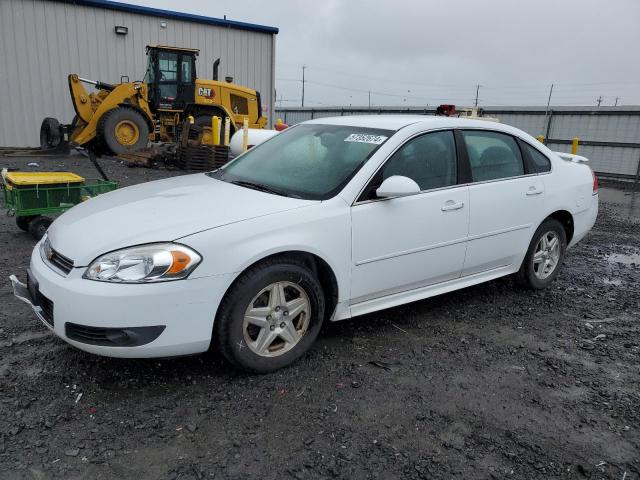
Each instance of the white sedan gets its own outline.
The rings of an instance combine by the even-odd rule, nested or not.
[[[57,219],[33,252],[25,284],[12,275],[15,294],[31,305],[43,323],[69,344],[92,353],[117,357],[159,357],[192,354],[215,348],[237,367],[254,372],[269,372],[292,363],[312,346],[324,321],[344,319],[437,295],[513,274],[519,283],[534,289],[546,288],[557,276],[567,248],[581,240],[594,224],[598,208],[597,180],[582,157],[556,154],[526,133],[509,126],[475,120],[419,116],[361,116],[314,120],[297,125],[253,148],[219,170],[152,182],[105,194],[75,207]]]

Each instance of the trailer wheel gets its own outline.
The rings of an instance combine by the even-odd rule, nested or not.
[[[29,232],[36,240],[40,240],[44,235],[52,222],[51,218],[43,216],[37,216],[29,222],[28,228]]]
[[[16,219],[16,225],[22,230],[26,232],[30,231],[29,230],[29,223],[30,223],[32,219],[36,218],[36,216],[17,216]]]
[[[117,107],[103,115],[98,125],[98,134],[103,144],[114,154],[134,152],[146,147],[148,142],[149,132],[149,127],[143,116],[138,112],[130,108]]]
[[[57,119],[49,117],[47,117],[42,122],[40,130],[40,145],[42,149],[48,149],[57,147],[60,143],[62,138],[60,125]]]

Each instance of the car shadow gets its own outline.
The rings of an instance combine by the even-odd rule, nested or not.
[[[418,328],[429,324],[435,317],[453,322],[461,321],[466,309],[480,302],[496,302],[504,295],[528,295],[516,288],[510,279],[503,278],[423,300],[337,322],[326,322],[315,345],[309,354],[291,366],[269,375],[287,375],[288,370],[313,367],[308,363],[326,361],[313,353],[323,349],[330,349],[342,342],[349,342],[356,338],[385,335]],[[56,342],[55,363],[70,366],[104,388],[117,387],[124,379],[135,382],[137,386],[152,385],[162,382],[184,386],[214,377],[223,382],[249,378],[257,376],[237,369],[224,360],[220,354],[211,350],[201,354],[178,357],[146,359],[129,359],[102,357],[78,350],[52,335],[52,341]]]

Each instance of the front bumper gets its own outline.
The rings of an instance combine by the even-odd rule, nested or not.
[[[35,314],[44,325],[53,331],[51,320],[48,317],[34,295],[30,291],[28,285],[19,281],[15,275],[11,275],[9,278],[12,284],[14,296],[24,302],[31,306]]]
[[[30,270],[31,285],[20,282],[14,274],[10,277],[16,297],[30,305],[38,318],[59,337],[77,348],[100,355],[129,358],[162,357],[199,353],[207,350],[210,343],[214,318],[219,304],[232,279],[231,274],[151,284],[113,284],[82,279],[84,268],[75,268],[65,277],[52,269],[43,261],[37,245],[31,257]],[[119,338],[124,346],[104,346],[100,335],[110,335],[110,339]],[[122,340],[122,334],[129,337]]]

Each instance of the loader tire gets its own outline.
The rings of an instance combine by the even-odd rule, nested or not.
[[[138,112],[130,108],[118,107],[104,114],[100,120],[98,126],[98,133],[99,141],[105,146],[115,155],[123,153],[130,153],[143,149],[148,145],[149,127],[144,117]]]
[[[42,149],[49,149],[57,147],[60,143],[62,138],[60,125],[57,119],[49,117],[47,117],[42,122],[40,130],[40,145]]]
[[[200,131],[203,127],[207,127],[211,128],[212,122],[212,116],[215,115],[221,117],[221,123],[219,144],[223,146],[224,140],[224,121],[225,117],[223,112],[219,111],[215,111],[210,115],[201,115],[195,118],[195,125],[200,128]]]

